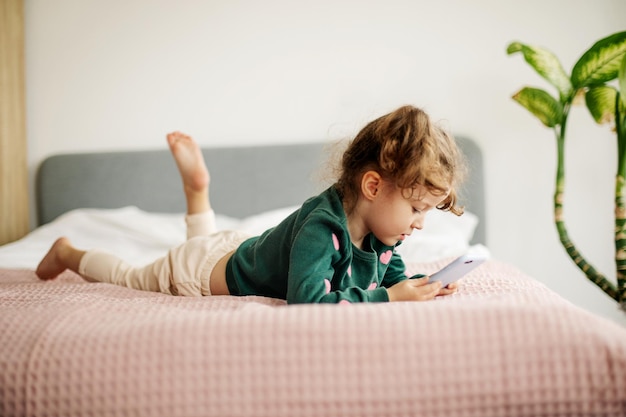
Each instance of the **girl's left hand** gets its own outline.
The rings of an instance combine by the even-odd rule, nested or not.
[[[451,283],[446,287],[442,287],[437,295],[438,296],[450,295],[454,293],[458,290],[458,286],[457,283]]]

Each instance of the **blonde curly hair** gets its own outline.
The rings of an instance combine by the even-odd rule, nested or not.
[[[373,170],[379,173],[384,180],[394,183],[401,188],[406,198],[410,198],[418,185],[424,186],[435,195],[448,195],[436,208],[459,215],[463,214],[463,207],[458,206],[457,188],[464,178],[467,170],[464,158],[453,137],[441,127],[432,123],[428,115],[421,109],[407,105],[376,119],[365,126],[349,144],[341,159],[338,179],[335,186],[343,198],[348,212],[353,210],[359,197],[360,179],[365,172]]]

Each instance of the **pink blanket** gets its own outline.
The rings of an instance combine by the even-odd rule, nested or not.
[[[509,265],[489,260],[462,280],[459,294],[421,303],[286,306],[283,301],[259,297],[223,297],[185,298],[138,291],[106,284],[86,283],[70,272],[51,282],[39,282],[32,271],[0,270],[0,416],[268,416],[479,416],[626,416],[626,329],[578,308]],[[432,272],[445,264],[440,262],[423,265],[411,265],[411,272]]]

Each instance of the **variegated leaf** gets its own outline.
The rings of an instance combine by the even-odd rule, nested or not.
[[[537,88],[525,87],[511,97],[516,101],[532,113],[547,127],[554,127],[561,123],[563,111],[561,103],[545,91]]]
[[[617,33],[602,39],[594,44],[590,49],[585,52],[575,65],[572,71],[571,81],[575,89],[602,84],[616,78],[618,74],[621,63],[626,52],[626,31]]]
[[[624,58],[622,58],[622,63],[619,68],[618,78],[619,80],[619,88],[620,94],[622,101],[622,103],[626,109],[626,54],[624,54]]]
[[[596,122],[600,124],[613,122],[615,115],[615,106],[617,93],[616,89],[610,86],[603,85],[601,86],[593,87],[588,90],[585,96],[586,105]]]
[[[557,57],[551,52],[543,48],[535,46],[527,45],[517,42],[513,42],[508,47],[506,52],[510,55],[519,52],[523,54],[525,61],[540,75],[557,88],[562,102],[570,96],[572,92],[572,85],[570,80]]]

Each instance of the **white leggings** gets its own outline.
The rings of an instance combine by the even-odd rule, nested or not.
[[[143,267],[136,267],[111,254],[96,250],[87,251],[80,261],[78,273],[88,279],[115,284],[141,290],[184,296],[197,296],[210,295],[210,275],[216,263],[225,255],[239,246],[249,235],[236,231],[217,231],[215,224],[215,215],[213,211],[185,216],[187,228],[187,241],[181,245],[168,251],[167,255]]]

